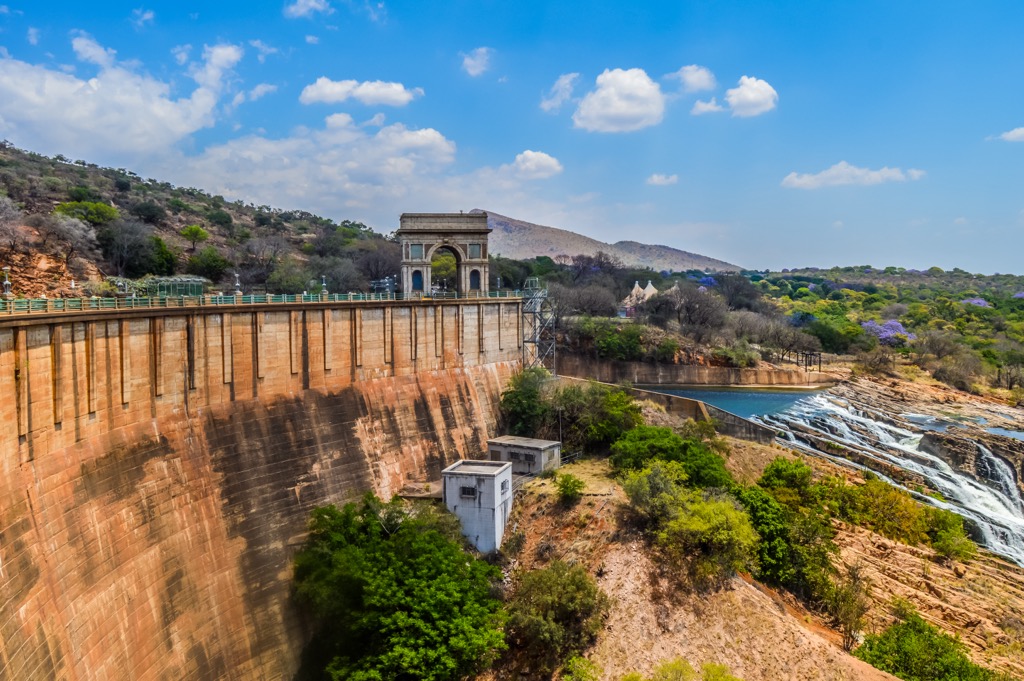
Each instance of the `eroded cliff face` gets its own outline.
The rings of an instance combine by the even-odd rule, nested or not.
[[[135,321],[59,331],[31,328],[0,335],[0,373],[13,378],[15,398],[1,406],[0,464],[0,679],[291,679],[307,633],[291,598],[291,557],[302,542],[309,511],[317,505],[350,501],[371,490],[388,497],[409,480],[436,479],[441,468],[457,458],[480,456],[495,428],[500,391],[518,365],[514,315],[463,310],[449,317],[411,314],[413,328],[398,329],[404,311],[383,312],[376,331],[345,326],[348,311],[336,311],[334,327],[326,327],[318,313],[297,320],[288,314],[259,320],[270,335],[260,340],[249,320],[185,322],[166,319],[160,339],[132,334]],[[423,345],[458,333],[460,353]],[[159,362],[145,351],[158,341],[164,350]],[[394,334],[398,338],[381,353],[377,344]],[[496,325],[505,323],[506,339],[499,339]]]

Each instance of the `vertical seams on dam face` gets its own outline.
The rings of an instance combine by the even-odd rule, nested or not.
[[[428,479],[456,458],[481,456],[494,429],[500,392],[520,360],[517,344],[501,341],[516,335],[519,301],[277,305],[132,311],[0,319],[0,424],[0,679],[291,679],[306,635],[291,601],[291,558],[303,539],[309,511],[319,504],[350,501],[370,490],[389,497],[408,479]]]

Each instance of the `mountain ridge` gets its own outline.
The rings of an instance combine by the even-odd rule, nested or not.
[[[493,230],[489,238],[491,252],[509,258],[521,260],[542,256],[555,257],[561,255],[592,255],[598,251],[603,251],[620,259],[625,265],[633,267],[649,267],[655,270],[684,271],[694,269],[709,271],[739,271],[742,267],[725,261],[667,246],[627,240],[611,243],[607,243],[566,229],[536,224],[481,209],[473,209],[475,213],[483,212],[488,215],[488,224]]]

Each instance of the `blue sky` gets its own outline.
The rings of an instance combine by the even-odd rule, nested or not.
[[[626,239],[665,244],[755,268],[872,264],[1024,273],[1024,88],[1022,82],[1024,4],[1016,2],[648,3],[367,2],[363,0],[300,0],[281,3],[82,3],[0,1],[0,136],[23,148],[109,165],[258,204],[307,209],[336,219],[355,219],[389,232],[401,213],[485,209],[611,241]]]

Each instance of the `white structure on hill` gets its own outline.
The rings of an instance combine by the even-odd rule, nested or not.
[[[557,469],[561,463],[561,443],[557,441],[552,441],[509,435],[488,440],[489,459],[493,461],[511,462],[513,474],[535,475],[547,470]]]
[[[513,498],[512,481],[512,464],[507,462],[461,460],[442,470],[443,499],[447,509],[459,518],[463,533],[482,554],[491,553],[500,547],[512,505]]]
[[[639,281],[635,281],[634,287],[624,300],[621,302],[620,309],[624,312],[624,316],[631,316],[636,307],[647,301],[658,294],[660,292],[653,285],[652,281],[648,280],[647,286],[642,289],[639,285]]]

